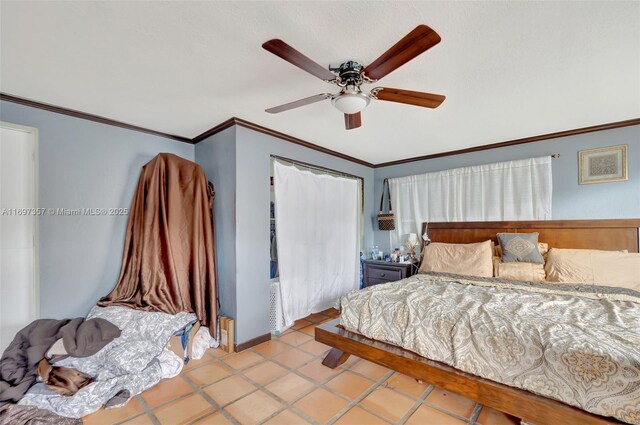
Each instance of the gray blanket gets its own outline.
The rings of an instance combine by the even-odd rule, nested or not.
[[[94,354],[120,334],[118,327],[103,319],[86,320],[82,318],[60,320],[48,319],[36,320],[19,332],[4,352],[0,361],[0,407],[8,403],[17,403],[36,380],[36,364],[43,359],[48,349],[59,339],[63,339],[65,349],[69,355],[77,357],[86,357]]]

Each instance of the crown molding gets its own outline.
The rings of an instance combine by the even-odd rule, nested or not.
[[[236,119],[237,118],[233,117],[221,123],[202,133],[191,139],[191,142],[195,144],[208,138],[236,124]]]
[[[10,102],[48,111],[91,121],[140,132],[162,137],[177,141],[188,143],[192,143],[191,139],[181,136],[161,132],[138,126],[96,115],[58,106],[40,102],[0,92],[0,100],[4,100]]]
[[[372,168],[374,167],[374,164],[365,161],[321,146],[312,143],[284,133],[274,130],[252,122],[235,117],[231,118],[204,132],[192,139],[192,143],[197,143],[222,131],[234,125],[247,128],[279,139],[330,155],[355,163]]]
[[[603,124],[528,137],[456,150],[386,162],[374,164],[317,145],[292,136],[239,118],[234,117],[205,132],[193,139],[194,144],[233,125],[241,126],[312,149],[372,168],[379,168],[419,161],[463,154],[546,140],[571,136],[631,126],[640,125],[640,118],[626,120]]]
[[[235,125],[247,128],[295,144],[371,168],[379,168],[419,161],[480,151],[570,136],[631,126],[640,125],[640,118],[626,120],[586,127],[545,134],[456,150],[374,164],[309,142],[304,140],[239,118],[233,117],[192,138],[185,137],[161,132],[145,128],[100,116],[24,98],[0,92],[0,100],[11,102],[91,121],[154,135],[182,142],[195,144],[228,128]]]
[[[496,143],[477,146],[468,148],[421,156],[398,160],[375,164],[373,168],[378,168],[391,166],[418,161],[463,154],[485,150],[500,148],[510,146],[541,141],[551,139],[571,136],[588,133],[630,126],[640,125],[640,118],[626,120],[586,127],[545,134]]]
[[[375,165],[366,161],[323,147],[284,133],[238,118],[233,118],[236,125],[269,135],[310,149],[346,160],[352,162],[368,167],[373,168]]]

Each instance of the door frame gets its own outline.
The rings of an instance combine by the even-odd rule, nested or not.
[[[37,128],[12,123],[4,121],[0,121],[0,127],[23,132],[30,134],[33,138],[34,144],[33,160],[34,170],[34,179],[33,202],[34,208],[39,209],[39,132]],[[33,246],[34,250],[33,265],[33,282],[35,319],[40,319],[40,290],[39,267],[39,228],[40,216],[34,214],[34,227]]]

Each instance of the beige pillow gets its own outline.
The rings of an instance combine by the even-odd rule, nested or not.
[[[493,277],[492,255],[491,240],[483,242],[470,244],[460,244],[432,243],[424,248],[424,257],[419,272],[441,272],[486,277]]]
[[[640,291],[640,254],[617,251],[609,251],[574,249],[562,249],[552,248],[547,255],[546,272],[548,281],[564,283],[583,283],[626,288]]]
[[[506,279],[525,281],[545,281],[545,269],[543,264],[517,262],[505,263],[502,262],[500,257],[493,256],[494,276]]]

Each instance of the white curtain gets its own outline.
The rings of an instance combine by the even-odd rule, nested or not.
[[[542,220],[551,219],[552,188],[552,177],[551,156],[466,167],[399,178],[389,179],[391,193],[396,220],[396,231],[391,233],[391,241],[394,246],[405,239],[407,234],[412,233],[420,234],[422,222],[495,221]]]
[[[338,297],[359,286],[359,242],[358,185],[357,180],[316,174],[274,161],[275,210],[281,294],[285,325],[290,327],[295,320],[331,307]]]

